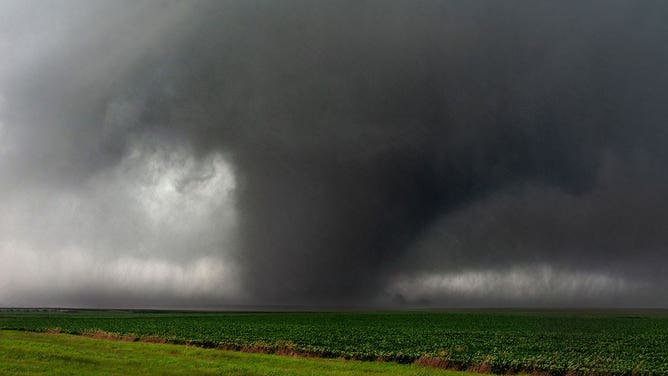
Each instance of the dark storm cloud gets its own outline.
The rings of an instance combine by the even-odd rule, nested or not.
[[[15,20],[7,34],[34,46],[15,50],[19,63],[0,65],[3,128],[7,142],[2,188],[15,190],[22,182],[48,189],[73,190],[97,176],[112,182],[126,176],[125,193],[142,171],[127,174],[133,165],[167,165],[166,170],[151,170],[158,177],[190,160],[169,183],[183,188],[221,175],[201,173],[207,165],[229,164],[234,173],[234,240],[216,233],[217,219],[202,238],[188,231],[169,251],[171,261],[187,259],[177,249],[197,237],[207,258],[215,248],[239,275],[238,301],[283,304],[365,304],[398,294],[400,300],[447,302],[453,295],[464,294],[463,301],[526,304],[601,304],[642,291],[638,304],[651,304],[666,285],[660,266],[666,257],[666,172],[668,134],[664,125],[668,85],[666,44],[668,7],[659,2],[606,1],[568,4],[528,1],[483,2],[387,1],[190,2],[151,1],[135,3],[74,3],[53,5],[61,38],[49,38]],[[37,24],[52,17],[52,9],[34,10],[16,5],[16,14]],[[141,233],[130,236],[123,225],[106,248],[141,241]],[[499,289],[523,290],[542,277],[547,283],[533,294],[498,295]],[[210,200],[213,188],[205,184],[197,193]],[[168,162],[171,149],[178,150],[177,163]],[[577,277],[579,284],[564,285],[562,280]],[[96,189],[91,206],[104,199]],[[122,212],[117,217],[139,218],[137,214]],[[524,281],[507,277],[524,273]],[[221,217],[232,209],[222,204]],[[74,230],[73,238],[86,237]]]

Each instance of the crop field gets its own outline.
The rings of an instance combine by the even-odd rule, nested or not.
[[[328,358],[340,358],[425,364],[444,368],[499,373],[548,373],[554,375],[578,374],[585,375],[668,375],[668,314],[664,311],[631,312],[623,311],[568,311],[550,312],[544,311],[402,312],[257,313],[148,312],[102,311],[79,311],[70,313],[56,312],[0,312],[0,328],[5,329],[83,334],[95,337],[164,342],[258,352],[307,355]]]

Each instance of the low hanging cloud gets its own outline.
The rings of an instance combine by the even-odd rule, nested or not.
[[[666,105],[668,98],[666,4],[625,0],[596,1],[567,6],[550,2],[360,1],[315,2],[303,1],[72,1],[67,3],[6,0],[0,16],[0,178],[1,305],[156,306],[216,307],[236,303],[335,306],[427,302],[433,305],[606,305],[665,306],[668,206]]]
[[[566,305],[648,306],[661,307],[668,303],[660,292],[668,282],[665,277],[666,238],[663,230],[668,224],[664,209],[668,204],[663,194],[668,187],[665,179],[643,156],[631,161],[621,162],[609,156],[602,159],[598,175],[592,188],[578,193],[530,182],[510,187],[446,215],[431,224],[397,265],[396,273],[400,275],[402,270],[410,270],[388,291],[412,298],[412,302],[430,301],[477,305],[479,301],[519,305],[527,301],[543,306]]]
[[[422,306],[428,306],[433,304],[460,307],[480,306],[484,307],[497,306],[546,306],[575,307],[583,305],[583,300],[593,306],[620,305],[615,301],[619,295],[632,296],[641,292],[648,286],[644,283],[632,282],[618,276],[585,270],[556,270],[548,264],[535,264],[514,266],[506,269],[468,270],[437,274],[424,274],[417,277],[400,277],[388,289],[387,294],[395,303],[399,298],[403,304]],[[623,306],[633,306],[636,301],[626,301]]]
[[[5,264],[0,269],[3,275],[0,297],[4,305],[24,307],[59,306],[115,308],[121,307],[154,308],[201,308],[220,307],[238,292],[233,269],[218,258],[209,256],[199,257],[187,262],[170,261],[160,256],[153,258],[138,258],[130,256],[122,256],[108,259],[96,256],[88,249],[84,250],[74,248],[52,251],[47,255],[16,243],[2,244],[0,256],[4,260],[13,260],[12,265]]]

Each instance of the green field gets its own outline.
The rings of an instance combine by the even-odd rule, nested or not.
[[[496,373],[541,371],[556,375],[572,374],[629,375],[668,375],[668,312],[583,312],[579,311],[535,312],[498,311],[456,312],[277,313],[93,312],[75,313],[33,312],[20,313],[0,312],[0,328],[37,331],[46,331],[57,327],[62,332],[78,334],[100,331],[136,338],[161,338],[177,344],[189,343],[201,346],[269,352],[290,352],[322,357],[367,360],[383,360],[411,364],[419,359],[435,362],[440,358],[440,365],[455,369],[470,369],[477,366]]]
[[[301,376],[321,375],[326,376],[382,375],[401,376],[471,376],[467,373],[432,369],[411,365],[353,361],[334,359],[309,359],[198,348],[180,345],[116,342],[68,335],[7,331],[0,331],[0,375],[46,374],[51,375],[184,375]]]

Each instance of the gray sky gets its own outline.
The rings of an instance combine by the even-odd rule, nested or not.
[[[664,125],[668,114],[668,6],[659,1],[596,1],[567,4],[550,1],[165,1],[0,0],[0,306],[154,307],[219,308],[231,304],[263,304],[337,306],[401,305],[461,306],[668,307],[666,262],[668,258],[668,128]]]

